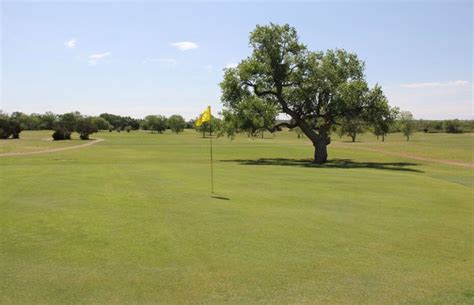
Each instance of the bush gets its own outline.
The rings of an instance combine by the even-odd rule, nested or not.
[[[71,133],[63,129],[56,129],[52,135],[54,141],[55,139],[56,141],[61,140],[70,140],[71,138]]]

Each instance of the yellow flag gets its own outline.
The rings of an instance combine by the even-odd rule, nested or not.
[[[204,112],[203,112],[195,123],[196,126],[200,126],[205,122],[210,122],[211,120],[211,108],[209,105]]]

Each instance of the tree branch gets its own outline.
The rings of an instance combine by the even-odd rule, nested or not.
[[[256,85],[251,83],[247,81],[244,81],[243,83],[248,86],[252,87],[254,91],[255,95],[259,96],[257,97],[262,97],[267,95],[271,95],[276,96],[276,94],[275,92],[271,90],[259,91],[258,90]]]

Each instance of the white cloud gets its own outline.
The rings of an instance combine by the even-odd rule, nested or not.
[[[94,54],[89,55],[88,60],[90,65],[95,65],[102,59],[107,57],[111,55],[111,52],[106,52],[102,53]]]
[[[184,42],[179,42],[171,43],[171,46],[175,47],[181,51],[185,51],[194,49],[198,48],[198,45],[196,43],[187,41],[182,41]]]
[[[437,82],[416,83],[404,84],[400,85],[400,87],[405,88],[434,88],[447,87],[451,87],[464,86],[469,84],[469,82],[464,80],[455,80],[457,81]]]
[[[71,49],[75,48],[77,44],[77,40],[74,38],[71,39],[64,43],[66,47],[71,48]]]
[[[175,59],[171,58],[147,58],[142,61],[142,64],[150,63],[155,62],[160,64],[164,66],[173,67],[177,65],[178,63]]]

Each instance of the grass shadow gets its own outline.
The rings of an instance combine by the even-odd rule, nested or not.
[[[359,162],[348,159],[333,159],[329,160],[324,164],[316,164],[311,161],[313,160],[305,159],[270,158],[262,158],[258,159],[244,159],[224,160],[220,160],[220,162],[234,162],[243,165],[261,165],[284,166],[290,166],[312,168],[341,168],[345,169],[352,168],[365,168],[386,170],[390,170],[423,173],[421,170],[410,168],[412,166],[418,166],[418,163],[406,162]]]
[[[211,196],[211,198],[212,198],[220,200],[229,200],[231,199],[227,197],[217,196]]]

